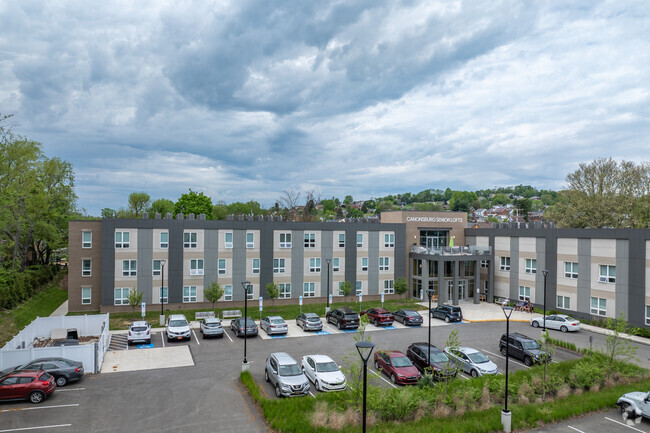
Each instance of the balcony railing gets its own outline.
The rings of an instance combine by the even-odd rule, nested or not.
[[[433,255],[490,255],[492,251],[490,246],[477,246],[473,245],[465,246],[449,246],[434,248],[427,248],[423,246],[413,245],[411,248],[411,253]]]

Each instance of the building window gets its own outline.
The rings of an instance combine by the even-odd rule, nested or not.
[[[389,248],[393,248],[394,246],[394,234],[390,233],[392,234],[384,234],[384,247]]]
[[[227,301],[232,301],[233,299],[233,290],[232,285],[224,285],[224,300]]]
[[[368,259],[367,257],[363,257],[362,260],[362,264],[361,269],[363,272],[368,271]]]
[[[183,289],[183,302],[196,302],[197,300],[197,290],[196,286],[184,286]]]
[[[603,316],[607,315],[606,314],[606,298],[591,297],[591,314]]]
[[[599,277],[599,282],[610,283],[616,283],[616,266],[610,265],[599,265],[600,272]]]
[[[169,237],[169,233],[167,232],[161,232],[160,235],[160,248],[163,249],[168,248],[169,244],[168,241]]]
[[[315,248],[315,233],[305,233],[304,236],[304,247],[307,248]]]
[[[389,257],[380,257],[379,260],[379,270],[382,271],[388,271],[389,269]]]
[[[190,275],[204,275],[204,260],[202,259],[191,259],[190,262]]]
[[[128,305],[128,298],[130,290],[129,288],[115,288],[114,291],[114,305]]]
[[[309,261],[309,272],[313,273],[317,273],[321,271],[321,258],[310,258]]]
[[[340,258],[337,257],[332,259],[332,268],[333,272],[338,272],[340,269]]]
[[[226,232],[224,235],[224,247],[227,248],[233,248],[233,233],[231,232]]]
[[[91,275],[91,269],[92,263],[91,259],[83,259],[82,262],[82,276],[90,277]]]
[[[363,289],[362,281],[356,281],[356,286],[355,284],[356,291],[356,295],[358,295],[362,293],[362,287]]]
[[[650,325],[650,306],[648,305],[646,305],[645,310],[645,323],[646,325]]]
[[[384,293],[387,294],[394,294],[394,280],[384,280]]]
[[[218,274],[221,275],[225,275],[226,273],[226,259],[218,259]]]
[[[339,282],[338,285],[338,296],[344,296],[344,291],[343,293],[342,287],[344,283],[345,282]]]
[[[91,248],[92,246],[92,232],[88,231],[83,231],[82,234],[82,248]]]
[[[198,233],[196,232],[186,232],[183,234],[184,244],[184,248],[197,248],[197,237]]]
[[[280,243],[279,247],[282,248],[292,248],[292,244],[291,233],[280,233]]]
[[[252,260],[252,274],[259,274],[260,272],[260,260],[259,258],[255,258],[253,259]]]
[[[246,294],[247,300],[253,300],[254,294],[254,286],[251,284],[249,284],[246,289]]]
[[[246,248],[254,248],[254,233],[246,233]]]
[[[520,286],[519,287],[519,300],[522,301],[530,301],[530,287]]]
[[[304,283],[303,286],[303,297],[315,297],[315,283],[311,282],[312,283]]]
[[[363,234],[359,233],[358,235],[357,233],[357,248],[362,248],[363,246]]]
[[[168,301],[168,287],[161,287],[163,288],[159,289],[159,302],[162,303],[167,303]]]
[[[153,260],[152,263],[152,276],[160,276],[161,274],[161,260]]]
[[[137,260],[122,260],[122,276],[125,277],[132,276],[136,276],[137,274]]]
[[[345,246],[345,234],[343,233],[339,233],[338,236],[338,245],[340,248],[344,248]]]
[[[115,232],[115,248],[129,248],[130,244],[130,236],[129,232]]]
[[[511,270],[510,269],[510,257],[500,257],[500,270],[507,271]]]
[[[280,294],[279,298],[282,299],[287,299],[291,298],[291,283],[281,283],[277,285],[280,289]]]
[[[412,260],[413,274],[415,276],[422,276],[422,260],[418,259],[414,259]]]
[[[89,287],[82,287],[81,290],[81,303],[82,305],[86,305],[91,304],[91,288]]]
[[[525,259],[525,273],[534,274],[536,274],[537,266],[537,264],[536,259]]]
[[[487,260],[481,260],[480,264],[481,268],[488,268],[488,265],[489,261]]]
[[[557,308],[566,309],[570,309],[570,298],[567,296],[559,296],[558,294],[557,299]]]
[[[565,262],[565,270],[564,274],[565,278],[577,279],[578,277],[578,263],[576,262]]]
[[[285,273],[285,261],[284,257],[279,259],[273,259],[273,273]]]

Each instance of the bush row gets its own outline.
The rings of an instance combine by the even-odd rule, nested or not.
[[[54,265],[46,265],[42,266],[32,266],[22,271],[12,269],[0,268],[0,308],[11,309],[23,301],[33,296],[39,288],[52,280],[57,272],[58,267]]]

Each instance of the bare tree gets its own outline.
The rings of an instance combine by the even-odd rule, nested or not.
[[[289,190],[284,190],[278,199],[279,205],[286,210],[291,220],[295,220],[296,213],[296,209],[301,193],[293,189]]]
[[[312,189],[305,192],[304,193],[306,200],[305,205],[302,212],[302,220],[308,222],[313,221],[317,213],[316,208],[316,204],[320,203],[320,192],[317,187]]]

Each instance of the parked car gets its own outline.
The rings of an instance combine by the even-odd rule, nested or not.
[[[450,361],[446,354],[440,349],[425,342],[417,342],[410,345],[407,350],[407,355],[418,369],[420,371],[424,373],[427,368],[430,368],[436,380],[441,380],[448,377],[456,377],[457,371],[455,367],[451,369]],[[430,361],[427,360],[430,353]]]
[[[562,332],[576,331],[580,330],[580,321],[570,316],[562,314],[556,314],[554,315],[550,315],[546,317],[546,328],[559,330]],[[544,317],[536,317],[530,320],[530,325],[536,328],[544,326]]]
[[[525,365],[530,366],[536,363],[547,362],[551,362],[551,356],[549,353],[542,351],[537,341],[522,334],[518,333],[511,333],[509,336],[508,355],[523,361]],[[503,334],[498,345],[503,356],[506,356],[506,334]]]
[[[452,348],[448,347],[443,350],[456,367],[473,377],[476,377],[484,375],[492,375],[498,373],[498,369],[496,364],[489,360],[487,356],[481,352],[475,349],[467,347],[458,347]]]
[[[288,334],[288,327],[286,323],[282,317],[278,316],[267,316],[262,318],[260,322],[260,328],[266,331],[267,334]]]
[[[265,380],[273,385],[275,389],[275,393],[277,397],[302,396],[307,395],[310,391],[310,386],[309,381],[298,364],[293,357],[286,353],[282,352],[273,353],[266,359],[265,374]]]
[[[211,337],[223,338],[224,332],[220,318],[211,317],[207,317],[201,320],[200,327],[200,331],[203,339]]]
[[[312,330],[317,331],[321,331],[323,328],[323,324],[321,318],[315,313],[302,313],[297,317],[296,321],[296,325],[301,327],[305,331]]]
[[[361,312],[361,315],[367,315],[370,321],[376,326],[386,326],[391,325],[394,321],[394,317],[392,313],[385,309],[381,308],[372,308],[368,310]]]
[[[189,323],[184,315],[180,314],[172,314],[167,318],[166,327],[167,341],[178,340],[191,339],[191,333]]]
[[[391,382],[404,385],[409,384],[416,384],[421,377],[421,375],[417,368],[405,354],[399,351],[382,351],[384,350],[375,352],[374,357],[374,364],[376,369],[382,371],[390,378]]]
[[[83,363],[81,362],[59,357],[51,357],[49,358],[41,358],[33,360],[28,363],[3,370],[0,375],[9,373],[14,371],[33,370],[43,370],[54,377],[57,386],[61,387],[66,385],[69,382],[77,381],[83,377],[84,372]]]
[[[150,344],[151,340],[151,325],[146,321],[135,321],[130,325],[127,337],[129,345],[135,342],[143,342],[146,344]]]
[[[309,380],[314,383],[316,390],[321,391],[344,391],[347,385],[345,375],[340,371],[340,367],[327,355],[316,355],[307,355],[303,357],[301,363],[303,371]]]
[[[421,315],[417,311],[411,310],[406,310],[402,309],[392,313],[395,319],[395,320],[400,322],[405,325],[413,326],[417,326],[422,325],[423,319]]]
[[[616,401],[623,415],[629,418],[637,418],[641,416],[646,419],[650,419],[650,392],[639,392],[638,391],[624,394]]]
[[[243,318],[242,316],[231,321],[230,327],[237,337],[252,336],[258,336],[258,328],[256,324],[253,319],[249,317]],[[244,331],[244,324],[246,324],[246,331]]]
[[[333,324],[337,325],[338,329],[349,328],[356,329],[359,325],[359,315],[355,311],[348,308],[338,308],[331,311],[326,314],[326,321]]]
[[[56,388],[56,384],[53,376],[42,370],[22,370],[18,371],[14,371],[0,377],[0,400],[28,400],[32,403],[40,403],[53,393]]]
[[[454,322],[458,322],[462,321],[462,313],[461,308],[457,306],[445,305],[440,305],[430,310],[430,317],[444,320],[447,323]]]

